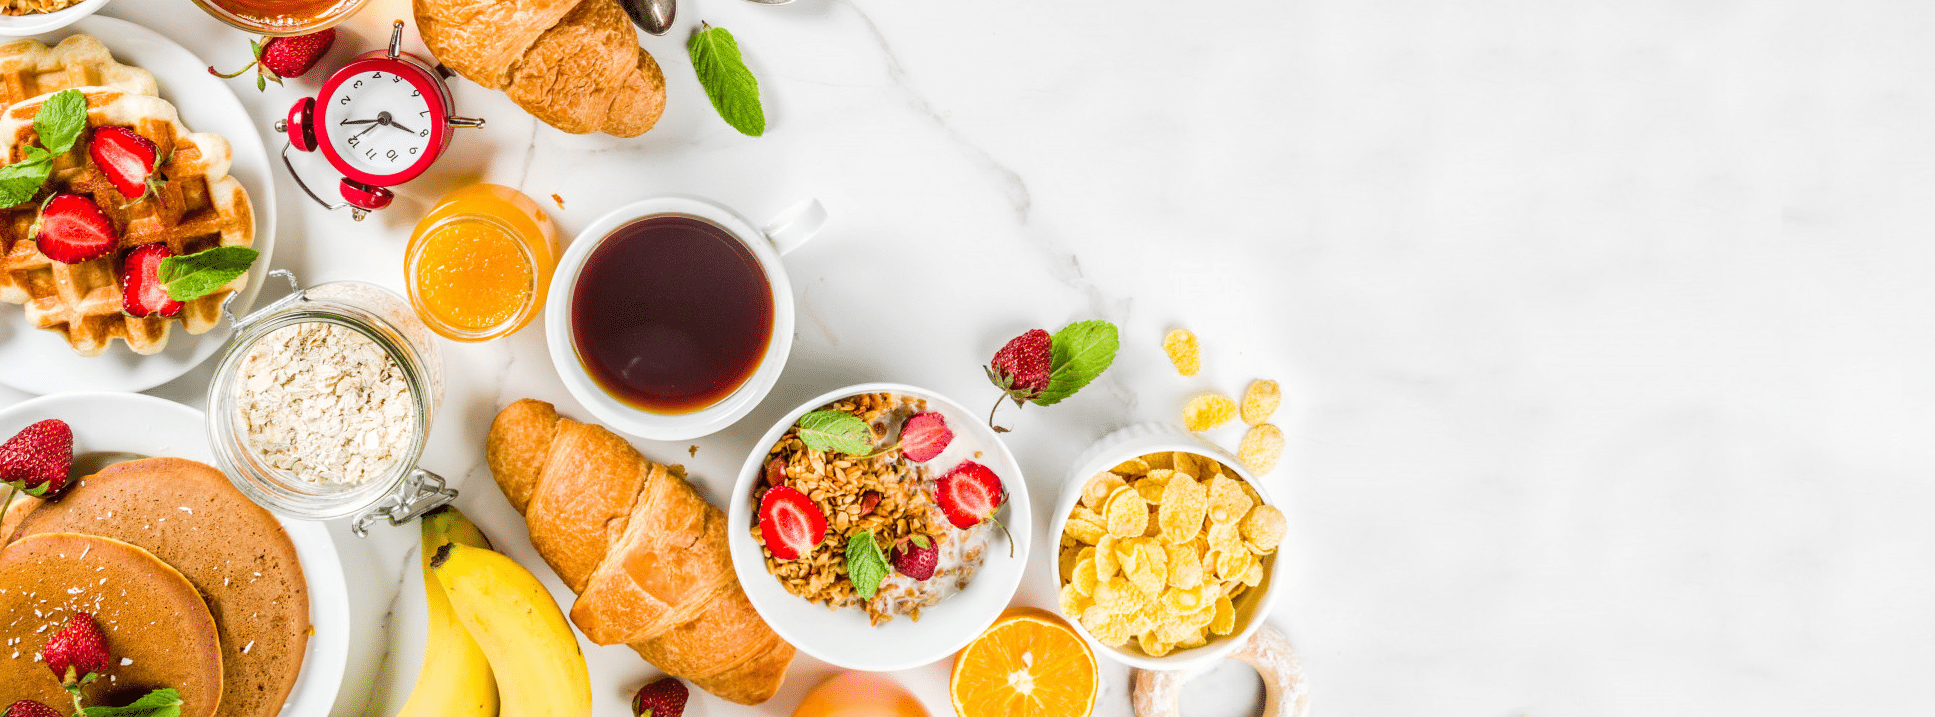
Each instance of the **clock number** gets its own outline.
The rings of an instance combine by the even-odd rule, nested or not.
[[[377,149],[373,147],[366,151],[366,158],[374,159],[376,154]]]
[[[429,115],[430,111],[428,109],[419,112],[419,116],[422,117]]]
[[[412,146],[408,150],[410,154],[415,155],[419,153],[420,148]]]
[[[419,137],[428,137],[430,133],[428,129],[424,129],[419,131]]]
[[[414,98],[421,96],[420,90],[414,90],[414,88],[410,96]]]
[[[400,75],[393,75],[392,78],[393,83],[396,82],[400,82],[401,78]]]
[[[347,95],[343,95],[339,100],[339,104],[345,105],[349,104],[351,98]]]
[[[390,160],[394,160],[398,158],[398,153],[394,150],[389,150],[386,155],[386,158]]]
[[[380,72],[372,72],[372,79],[381,79],[382,76]]]
[[[360,88],[363,83],[361,80],[358,80],[353,83],[352,88]]]
[[[352,136],[347,139],[347,144],[353,147],[359,146],[360,142],[360,137],[356,136]]]

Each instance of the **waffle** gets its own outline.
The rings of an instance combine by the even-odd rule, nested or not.
[[[72,35],[51,48],[30,38],[0,44],[0,110],[30,98],[70,88],[99,87],[137,95],[159,95],[156,79],[146,70],[117,63],[100,40],[88,35]]]
[[[227,175],[232,156],[228,142],[218,135],[188,133],[172,104],[156,97],[89,88],[89,126],[128,126],[157,145],[159,156],[169,157],[159,170],[166,179],[159,194],[131,204],[88,158],[85,137],[68,153],[55,160],[52,174],[40,197],[59,191],[90,196],[120,232],[122,248],[163,241],[179,256],[219,246],[251,246],[254,228],[251,204],[239,182]],[[124,340],[135,353],[149,356],[165,348],[171,324],[179,321],[190,334],[204,333],[219,323],[222,300],[247,284],[246,274],[215,292],[185,303],[178,317],[135,318],[122,313],[121,252],[73,265],[53,261],[40,253],[30,234],[38,209],[38,200],[0,210],[0,301],[22,304],[33,327],[62,332],[75,352],[85,356],[99,355],[115,337]],[[13,105],[0,115],[0,142],[7,142],[7,162],[19,161],[35,138],[31,123],[42,101],[35,99]]]

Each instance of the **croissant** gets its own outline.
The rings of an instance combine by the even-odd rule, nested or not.
[[[631,138],[650,130],[663,112],[665,89],[663,74],[653,57],[637,44],[637,36],[618,0],[412,0],[421,37],[433,55],[448,68],[485,87],[505,91],[513,101],[539,119],[569,133],[601,132]]]
[[[497,483],[514,508],[525,516],[533,546],[567,586],[579,595],[570,612],[571,619],[592,642],[603,645],[626,643],[655,666],[719,697],[744,704],[760,704],[775,694],[795,651],[761,619],[742,590],[729,560],[725,515],[705,501],[683,478],[683,468],[650,462],[623,439],[605,428],[561,417],[551,404],[525,398],[503,409],[494,420],[487,439],[487,463]]]

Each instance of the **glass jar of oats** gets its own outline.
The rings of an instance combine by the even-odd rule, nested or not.
[[[385,520],[397,525],[455,497],[439,476],[416,466],[441,399],[443,380],[440,357],[431,334],[400,295],[370,284],[345,280],[298,290],[292,275],[280,270],[294,292],[241,319],[231,318],[236,335],[217,365],[208,396],[210,441],[219,465],[243,494],[279,515],[311,521],[355,516],[353,531],[362,536],[373,521]]]

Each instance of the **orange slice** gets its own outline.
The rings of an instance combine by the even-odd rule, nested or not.
[[[1099,680],[1092,650],[1064,620],[1046,611],[1030,607],[1011,607],[988,629],[956,655],[949,687],[955,710],[960,717],[1085,717],[1092,713]]]

